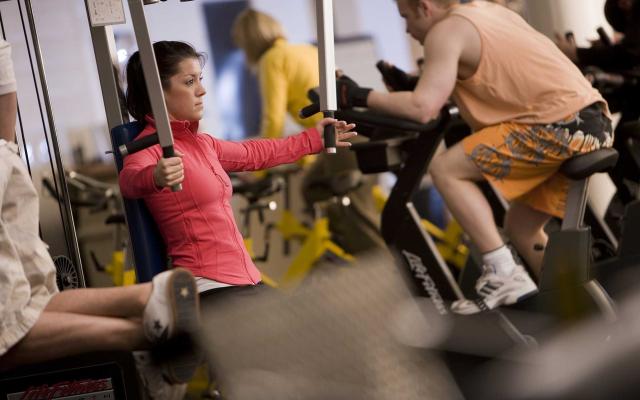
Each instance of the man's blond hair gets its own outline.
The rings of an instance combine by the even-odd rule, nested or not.
[[[452,5],[460,3],[460,0],[430,0],[433,2],[439,5],[444,7],[448,7]],[[417,8],[419,4],[420,0],[408,0],[409,4],[415,8]]]
[[[256,65],[261,57],[268,49],[272,47],[276,40],[285,38],[284,30],[282,26],[279,22],[269,15],[252,9],[246,9],[237,16],[233,24],[232,31],[232,37],[236,45],[244,51],[248,63],[252,65]]]

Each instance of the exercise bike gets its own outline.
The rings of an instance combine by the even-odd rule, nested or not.
[[[506,307],[470,316],[454,316],[449,311],[449,302],[477,295],[463,292],[461,285],[442,258],[433,240],[423,229],[412,202],[411,197],[434,155],[436,148],[445,135],[455,133],[462,122],[458,117],[456,107],[449,106],[444,108],[438,118],[425,125],[378,115],[369,111],[345,110],[337,112],[339,118],[356,123],[362,133],[383,131],[384,135],[371,136],[371,142],[353,146],[361,166],[397,170],[398,179],[383,211],[381,228],[384,239],[415,295],[425,300],[432,323],[449,327],[449,334],[440,345],[448,365],[460,381],[472,370],[471,366],[496,357],[517,346],[532,347],[546,335],[574,321],[599,313],[609,320],[615,319],[615,308],[611,299],[598,282],[592,278],[590,266],[590,231],[582,224],[586,202],[586,191],[589,175],[612,168],[617,159],[617,152],[610,148],[579,156],[565,162],[561,171],[573,180],[569,196],[567,213],[561,230],[551,234],[545,254],[543,270],[539,285],[540,293],[512,308]],[[533,316],[522,317],[522,309],[537,313]],[[491,338],[484,341],[477,338]]]
[[[299,168],[295,166],[285,166],[270,170],[263,179],[254,183],[246,183],[234,185],[234,194],[244,197],[248,205],[241,210],[243,234],[247,248],[254,261],[263,262],[268,261],[272,232],[277,231],[285,242],[296,241],[300,243],[300,247],[280,280],[275,280],[262,273],[263,281],[273,287],[293,288],[304,280],[311,272],[314,266],[324,257],[329,257],[337,262],[351,263],[355,258],[332,240],[326,208],[332,204],[347,207],[351,204],[348,193],[358,187],[360,181],[358,173],[343,174],[327,182],[316,183],[333,194],[329,199],[313,202],[313,221],[311,225],[303,224],[286,205],[288,195],[290,175],[297,172]],[[250,232],[251,215],[257,214],[260,222],[264,223],[264,211],[269,210],[275,211],[278,207],[277,201],[265,199],[279,191],[285,195],[285,206],[278,221],[266,225],[263,236],[264,249],[260,256],[256,256]],[[285,245],[284,252],[289,251]]]

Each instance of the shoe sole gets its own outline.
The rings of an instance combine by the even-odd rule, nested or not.
[[[169,293],[174,324],[172,328],[172,334],[177,335],[183,333],[192,333],[199,323],[199,298],[195,281],[191,273],[184,269],[176,268],[174,273],[169,278]],[[187,289],[186,293],[183,293],[183,289]]]
[[[518,296],[517,297],[512,294],[506,294],[503,298],[504,302],[497,301],[499,302],[490,309],[494,309],[504,305],[512,305],[535,295],[540,291],[536,288],[532,289],[532,290]]]
[[[476,314],[487,311],[492,311],[502,306],[506,306],[515,304],[519,302],[527,299],[539,293],[539,290],[536,288],[528,292],[517,297],[515,297],[511,294],[506,294],[498,299],[498,301],[492,306],[486,305],[489,307],[486,311],[477,306],[475,306],[479,308],[477,310],[469,311],[457,310],[452,305],[451,310],[454,314],[461,315],[471,315]]]
[[[197,290],[197,286],[193,277],[187,270],[181,269],[176,269],[174,273],[169,277],[169,294],[173,316],[174,325],[172,331],[174,337],[183,334],[192,335],[199,324],[199,298]],[[200,358],[193,346],[186,346],[185,350],[181,352],[170,360],[167,365],[168,373],[168,378],[174,383],[186,383],[192,378],[200,362]]]
[[[525,300],[539,293],[539,291],[537,288],[525,294],[518,297],[514,303],[510,303],[512,304],[515,304]]]

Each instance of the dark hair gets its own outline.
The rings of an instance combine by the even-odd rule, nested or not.
[[[193,58],[198,59],[201,65],[204,66],[206,59],[205,55],[196,51],[190,44],[184,42],[174,41],[160,41],[153,44],[161,82],[163,90],[169,89],[170,83],[170,78],[178,72],[178,67],[179,63],[186,59]],[[129,113],[137,120],[144,120],[145,115],[152,113],[151,106],[143,73],[140,56],[137,50],[130,58],[127,64],[126,71],[127,88],[126,93],[126,103]]]
[[[618,0],[607,0],[604,9],[606,20],[612,26],[615,31],[622,33],[627,34],[630,29],[633,30],[637,26],[640,15],[640,3],[636,0],[631,0],[631,9],[626,10],[621,7]]]

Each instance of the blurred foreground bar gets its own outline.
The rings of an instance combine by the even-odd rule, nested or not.
[[[284,293],[265,287],[203,298],[203,344],[213,365],[225,396],[234,400],[255,399],[366,399],[370,400],[453,399],[460,397],[448,373],[439,361],[426,351],[402,345],[394,338],[394,332],[402,331],[401,321],[407,319],[407,305],[413,301],[390,256],[384,252],[358,258],[357,263],[338,267],[334,265],[320,265],[308,280],[293,293]],[[415,307],[416,318],[422,318]]]

